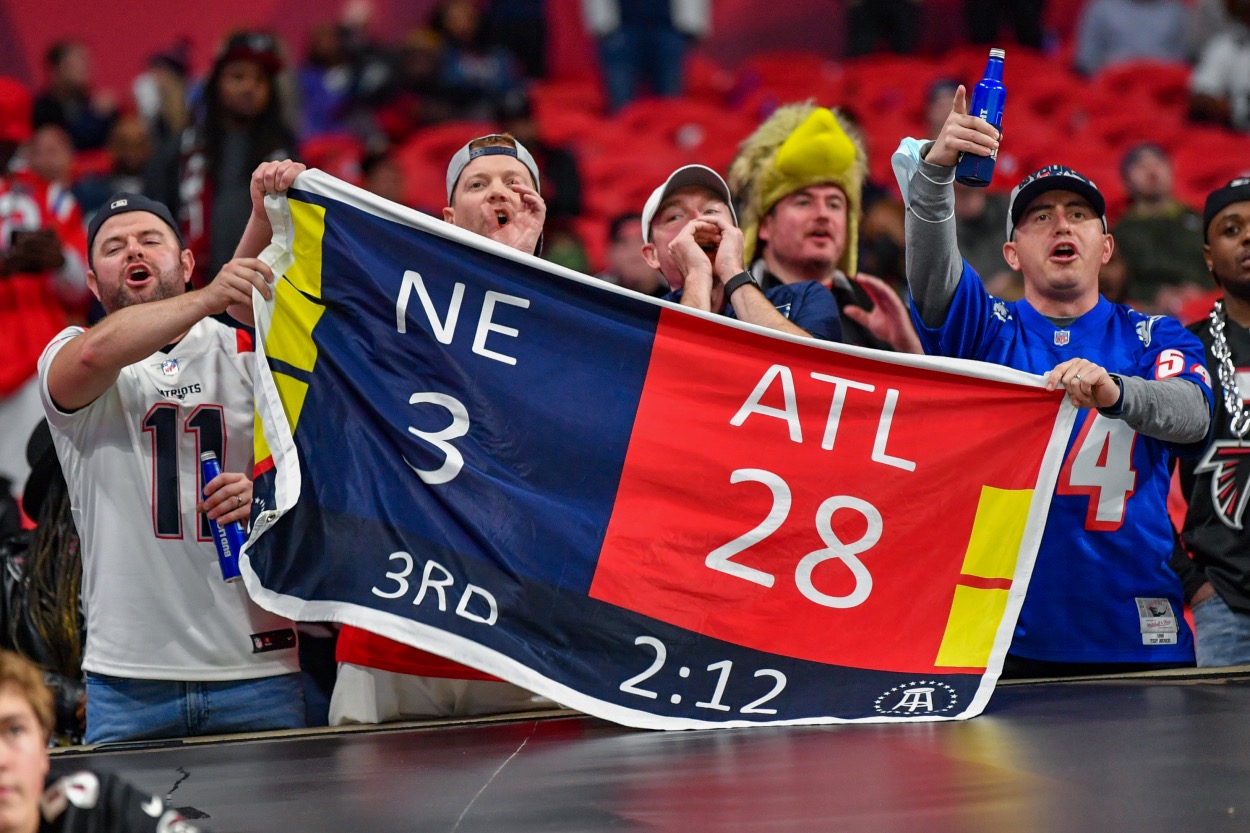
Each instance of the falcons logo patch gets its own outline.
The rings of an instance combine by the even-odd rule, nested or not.
[[[1250,493],[1246,486],[1250,476],[1250,462],[1246,461],[1250,453],[1250,446],[1236,441],[1215,441],[1195,469],[1195,473],[1211,472],[1211,500],[1221,521],[1231,529],[1239,530],[1243,529],[1243,516]]]

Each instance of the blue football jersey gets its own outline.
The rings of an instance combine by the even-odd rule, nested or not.
[[[1183,447],[1139,434],[1122,421],[1088,409],[1080,412],[1069,441],[1028,590],[1010,650],[1015,655],[1050,662],[1113,663],[1170,663],[1194,661],[1193,639],[1183,616],[1183,596],[1180,581],[1168,564],[1174,540],[1166,505],[1170,482],[1170,454],[1192,456],[1200,452],[1206,441]],[[1056,326],[1024,300],[1011,303],[989,296],[976,273],[966,264],[945,322],[937,329],[925,327],[913,307],[912,317],[927,353],[986,361],[1042,375],[1068,359],[1085,358],[1115,374],[1153,379],[1185,378],[1199,385],[1212,409],[1213,398],[1200,341],[1170,317],[1145,315],[1100,297],[1097,306],[1066,327]]]
[[[842,330],[839,312],[832,293],[817,281],[803,281],[798,283],[779,285],[766,290],[764,294],[781,315],[809,333],[814,338],[835,342],[842,342]],[[679,303],[682,295],[681,290],[675,290],[666,295],[664,299]],[[725,308],[724,315],[736,320],[737,316],[730,303]]]

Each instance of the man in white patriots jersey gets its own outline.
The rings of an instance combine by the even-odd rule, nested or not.
[[[94,217],[88,231],[89,285],[108,315],[90,330],[71,326],[52,339],[39,361],[41,396],[67,483],[83,549],[83,605],[88,621],[83,667],[87,674],[87,743],[298,727],[305,723],[295,633],[290,622],[254,606],[241,584],[222,581],[208,522],[247,522],[250,515],[253,411],[253,358],[250,335],[211,317],[227,312],[250,324],[252,291],[271,296],[272,271],[254,256],[271,234],[263,210],[263,195],[286,189],[304,166],[287,162],[263,164],[252,177],[253,217],[234,257],[205,289],[186,290],[195,262],[166,206],[136,194],[115,194]],[[215,450],[225,473],[206,484],[199,483],[200,452]]]
[[[1180,582],[1169,566],[1174,536],[1166,509],[1171,455],[1197,455],[1205,447],[1211,423],[1213,397],[1200,343],[1174,319],[1143,315],[1107,300],[1098,293],[1098,271],[1110,259],[1115,242],[1106,230],[1105,200],[1093,182],[1069,168],[1053,165],[1030,174],[1012,191],[1003,254],[1008,266],[1022,273],[1026,297],[1014,303],[990,297],[974,270],[961,259],[956,243],[953,197],[954,168],[961,152],[987,156],[998,148],[1000,133],[983,119],[968,114],[966,92],[961,85],[937,139],[920,147],[916,171],[908,181],[907,274],[914,298],[913,319],[926,352],[998,363],[1044,376],[1047,389],[1063,389],[1079,412],[1058,478],[1033,572],[1003,673],[1007,676],[1048,676],[1133,670],[1193,664],[1193,641],[1184,617]]]
[[[1200,460],[1180,462],[1180,481],[1189,503],[1182,534],[1184,545],[1173,559],[1173,567],[1181,577],[1194,619],[1198,666],[1250,665],[1250,535],[1246,510],[1250,488],[1250,412],[1245,403],[1250,393],[1250,260],[1250,177],[1240,177],[1213,191],[1206,199],[1203,215],[1203,252],[1208,269],[1223,294],[1207,318],[1189,326],[1206,347],[1206,362],[1216,390],[1215,440]]]

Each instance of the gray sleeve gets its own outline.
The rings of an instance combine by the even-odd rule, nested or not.
[[[1119,376],[1123,385],[1123,394],[1119,414],[1102,413],[1122,420],[1139,433],[1177,444],[1188,444],[1201,441],[1206,437],[1210,424],[1210,417],[1205,396],[1197,384],[1186,379],[1176,378],[1156,381],[1132,376]]]
[[[910,181],[906,221],[906,274],[913,300],[922,320],[927,326],[937,328],[944,322],[963,269],[963,264],[958,248],[954,215],[954,167],[943,167],[920,161],[916,172]],[[922,158],[932,143],[926,143],[921,150]]]

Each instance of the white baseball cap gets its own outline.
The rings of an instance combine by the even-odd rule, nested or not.
[[[646,201],[641,217],[642,237],[644,243],[651,242],[650,228],[655,216],[664,200],[678,189],[693,185],[702,186],[716,194],[728,207],[735,226],[738,222],[729,187],[723,178],[713,170],[703,165],[691,164],[679,168],[672,173],[661,186],[655,189]]]

